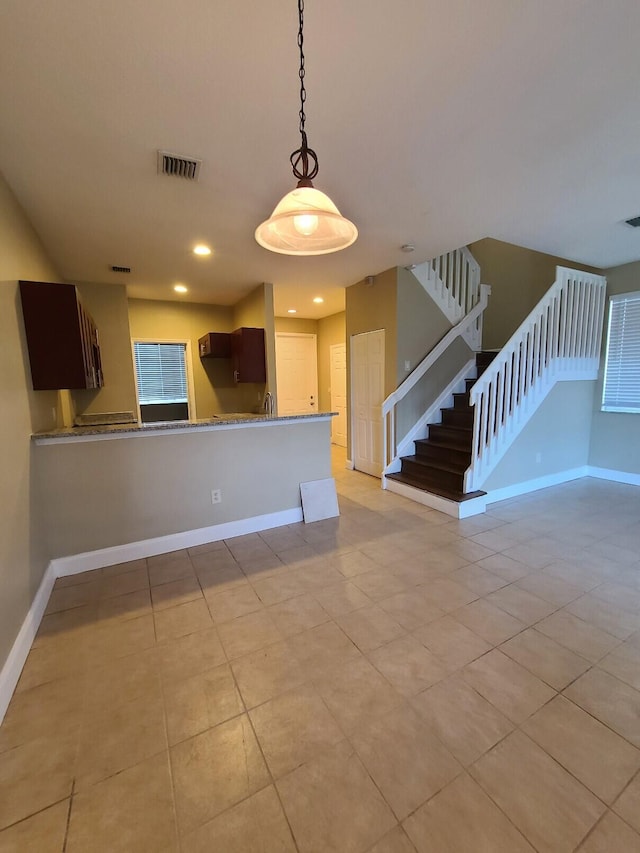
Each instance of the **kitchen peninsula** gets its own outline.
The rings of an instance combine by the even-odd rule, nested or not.
[[[198,421],[80,427],[43,432],[32,435],[32,459],[44,527],[59,574],[68,574],[301,521],[300,483],[331,477],[330,432],[332,413],[316,413],[311,415],[283,416],[232,414]],[[221,501],[212,504],[212,491],[220,491]]]

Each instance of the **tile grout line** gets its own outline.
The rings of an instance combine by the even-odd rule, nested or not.
[[[296,851],[300,853],[298,844],[288,816],[283,804],[281,796],[271,769],[264,754],[263,748],[254,726],[253,721],[247,708],[235,675],[231,666],[229,665],[237,692],[240,697],[244,707],[246,716],[266,769],[275,792],[294,844]],[[255,794],[250,794],[246,799],[248,799]]]
[[[66,853],[69,833],[72,809],[75,791],[75,776],[72,782],[72,787],[70,796],[69,801],[69,806],[67,814],[67,818],[63,846],[62,853]]]

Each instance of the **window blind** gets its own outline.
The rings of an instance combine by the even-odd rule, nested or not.
[[[640,412],[640,292],[610,296],[609,315],[602,407],[602,411],[621,412]]]
[[[139,403],[142,405],[168,403],[184,403],[188,402],[184,344],[135,342],[134,347]]]

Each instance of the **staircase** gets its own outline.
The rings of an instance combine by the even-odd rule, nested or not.
[[[452,263],[450,253],[427,263],[419,278],[442,310],[456,301],[455,315],[467,311],[382,405],[383,460],[382,487],[459,518],[485,511],[484,487],[491,474],[558,381],[595,380],[598,374],[606,292],[605,277],[557,266],[555,282],[499,352],[481,352],[482,318],[491,289],[485,284],[474,287],[479,275],[468,250],[457,250]],[[398,436],[398,406],[460,336],[475,352],[476,378],[470,378],[475,362],[470,359],[410,428]],[[457,287],[459,269],[462,281],[465,268],[474,286]],[[442,422],[434,423],[440,410]],[[413,444],[415,452],[406,456]]]
[[[484,495],[482,491],[465,492],[464,486],[465,474],[471,463],[472,453],[474,412],[470,402],[470,390],[496,356],[497,352],[478,352],[476,356],[476,377],[465,380],[466,392],[453,394],[453,407],[441,408],[441,422],[428,424],[428,438],[414,440],[415,455],[401,457],[401,470],[397,473],[387,473],[387,478],[456,502],[460,502]]]

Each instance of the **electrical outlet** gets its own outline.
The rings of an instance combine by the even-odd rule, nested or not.
[[[542,455],[539,451],[536,455],[535,460],[537,465],[539,465],[541,463],[542,457]]]
[[[211,491],[211,498],[212,504],[222,503],[222,494],[220,489],[216,489]]]

